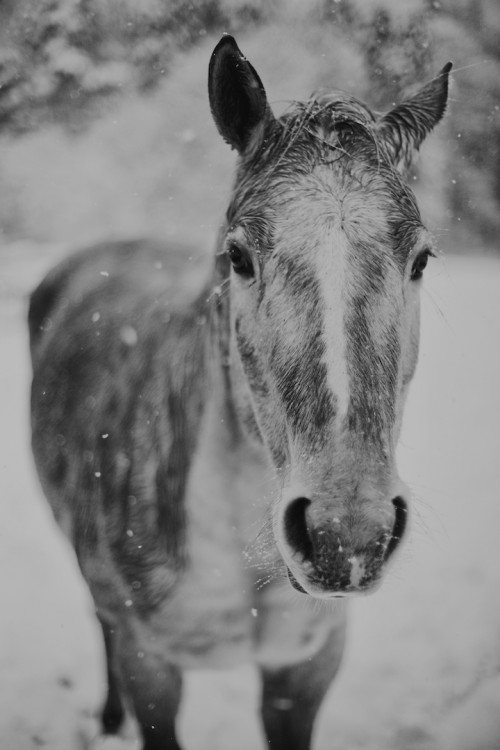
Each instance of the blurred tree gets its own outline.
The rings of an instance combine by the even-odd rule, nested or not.
[[[304,0],[113,0],[0,0],[0,132],[12,137],[54,122],[72,130],[84,131],[97,109],[111,108],[120,94],[150,92],[166,77],[179,50],[187,50],[208,33],[222,29],[236,33],[256,26],[269,19],[285,19],[292,6]],[[449,116],[439,130],[441,163],[446,165],[449,173],[446,186],[448,204],[456,221],[489,240],[496,237],[500,228],[500,2],[494,0],[340,0],[315,0],[311,5],[307,22],[317,29],[317,37],[327,46],[334,38],[345,40],[344,54],[356,72],[358,94],[383,110],[406,94],[409,85],[426,80],[450,58],[455,64]],[[433,188],[429,183],[425,188],[442,194],[443,184]]]
[[[447,200],[454,222],[490,243],[496,240],[500,226],[500,5],[498,0],[380,0],[367,4],[361,0],[323,0],[324,17],[341,26],[346,34],[354,38],[365,59],[367,99],[383,110],[406,94],[410,85],[427,79],[449,60],[455,61],[449,115],[438,133],[446,156],[448,176],[446,183]]]
[[[431,27],[434,39],[434,47],[442,57],[455,60],[454,85],[450,110],[448,150],[452,177],[449,188],[449,198],[452,211],[456,218],[471,234],[482,237],[489,243],[496,243],[500,226],[500,6],[497,0],[428,0],[432,13]]]
[[[141,0],[140,4],[132,0],[36,0],[0,0],[0,127],[11,132],[25,132],[45,121],[62,123],[74,127],[84,128],[95,103],[125,90],[143,90],[156,85],[167,72],[176,51],[187,48],[212,29],[223,26],[231,31],[257,22],[265,17],[273,3],[242,1],[233,4],[218,0],[198,0],[191,2],[184,0]]]

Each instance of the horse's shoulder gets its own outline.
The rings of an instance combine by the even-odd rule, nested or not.
[[[73,255],[51,271],[32,295],[30,314],[34,368],[32,392],[33,439],[39,458],[40,469],[55,506],[63,505],[61,498],[74,507],[76,529],[80,528],[78,507],[82,512],[82,530],[88,522],[88,511],[101,498],[101,519],[109,539],[122,538],[124,523],[133,536],[127,537],[116,563],[125,579],[140,580],[134,565],[145,559],[145,548],[151,551],[142,585],[148,602],[156,601],[148,571],[155,569],[156,561],[180,560],[181,552],[176,546],[181,537],[184,489],[202,415],[205,385],[205,352],[206,293],[194,293],[195,284],[187,278],[191,273],[188,251],[153,243],[123,243],[92,248]],[[77,500],[83,490],[86,501]]]
[[[103,243],[77,251],[52,268],[31,295],[28,315],[32,356],[36,364],[40,353],[56,330],[60,344],[74,336],[82,326],[87,329],[88,319],[103,326],[108,320],[108,329],[118,326],[126,338],[134,335],[129,324],[132,317],[143,322],[154,309],[154,304],[171,308],[184,304],[191,298],[189,292],[199,287],[197,266],[203,266],[203,258],[188,247],[151,240],[129,240]]]

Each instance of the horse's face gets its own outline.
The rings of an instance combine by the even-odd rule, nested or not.
[[[320,598],[372,590],[405,530],[407,509],[395,466],[395,452],[407,387],[413,375],[418,355],[420,278],[432,249],[412,195],[396,168],[442,115],[446,98],[446,75],[434,80],[419,96],[434,102],[434,120],[419,121],[418,96],[401,107],[413,107],[416,118],[415,132],[404,130],[396,108],[378,122],[364,106],[349,97],[323,97],[298,107],[277,122],[270,112],[260,80],[228,36],[215,51],[211,66],[210,93],[215,120],[224,137],[239,150],[241,156],[226,231],[220,249],[220,266],[230,274],[230,350],[235,394],[242,418],[265,442],[283,477],[283,492],[274,514],[274,535],[295,587]]]

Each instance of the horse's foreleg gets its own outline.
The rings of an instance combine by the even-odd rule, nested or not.
[[[279,668],[271,668],[261,667],[262,681],[262,700],[261,711],[265,733],[269,747],[273,750],[310,750],[314,721],[319,708],[340,664],[344,642],[344,628],[336,627],[330,634],[326,642],[315,656],[303,662]]]
[[[118,732],[124,720],[125,714],[120,694],[118,677],[116,673],[115,663],[114,632],[112,627],[101,618],[100,619],[101,625],[103,630],[106,654],[108,687],[108,692],[106,702],[102,714],[102,724],[104,733],[109,734],[114,734]]]
[[[166,661],[160,645],[156,642],[155,638],[144,634],[140,637],[128,631],[121,633],[117,645],[117,654],[120,666],[121,682],[130,697],[143,738],[143,750],[182,750],[177,740],[175,723],[181,699],[182,679],[180,669]]]

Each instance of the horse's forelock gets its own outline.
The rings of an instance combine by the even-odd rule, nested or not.
[[[339,155],[354,156],[363,155],[378,162],[382,156],[383,145],[378,136],[375,126],[375,116],[362,102],[342,92],[316,94],[308,101],[294,103],[278,121],[278,127],[274,125],[274,135],[271,139],[278,146],[283,145],[285,149],[290,145],[308,146],[305,152],[302,148],[305,159],[307,150],[314,160],[321,158],[328,159],[335,150]]]

